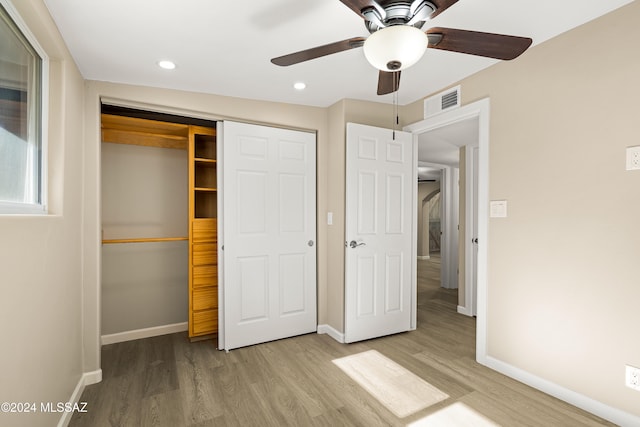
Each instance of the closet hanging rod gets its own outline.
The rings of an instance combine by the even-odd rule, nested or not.
[[[182,241],[186,241],[190,238],[186,237],[164,237],[162,238],[140,238],[118,239],[103,239],[101,244],[110,244],[131,243],[138,243],[161,242]]]

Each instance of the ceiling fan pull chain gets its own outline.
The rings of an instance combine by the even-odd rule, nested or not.
[[[392,124],[392,140],[395,141],[395,135],[397,119],[397,109],[396,111],[397,103],[397,91],[392,94],[392,117],[396,116],[394,121],[392,118],[393,123]]]
[[[398,97],[398,90],[397,90],[393,92],[393,98],[394,110],[395,120],[393,130],[394,130],[393,135],[393,139],[395,142],[395,132],[396,128],[399,128]],[[393,77],[394,81],[394,87],[398,87],[397,82],[394,80],[399,79],[399,75],[395,72]]]

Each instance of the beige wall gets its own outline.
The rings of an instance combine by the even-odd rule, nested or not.
[[[327,198],[327,211],[333,213],[333,225],[328,226],[327,244],[330,249],[327,255],[327,315],[324,322],[318,324],[325,324],[340,332],[344,332],[344,286],[345,204],[345,107],[345,101],[343,100],[329,107],[329,121],[330,135],[328,165]]]
[[[103,142],[101,153],[101,228],[104,239],[148,237],[188,237],[188,154],[186,149],[174,149]],[[184,241],[102,245],[101,314],[101,335],[105,335],[174,324],[188,322],[188,243]]]
[[[491,104],[490,145],[490,199],[507,199],[509,218],[490,220],[488,258],[488,355],[524,371],[620,410],[640,417],[639,393],[624,386],[624,364],[640,366],[640,341],[638,337],[640,289],[636,267],[640,258],[640,171],[625,171],[625,147],[639,145],[640,57],[636,54],[640,31],[640,2],[634,2],[619,10],[530,50],[516,61],[500,63],[461,82],[464,105],[489,96]],[[419,109],[417,103],[405,109],[416,116]]]
[[[82,264],[81,241],[81,213],[83,172],[82,151],[83,81],[64,45],[43,3],[39,2],[12,2],[51,60],[50,79],[48,150],[48,177],[50,216],[0,216],[0,324],[2,328],[2,350],[0,354],[0,393],[4,402],[67,402],[83,372],[81,352],[81,297]],[[15,426],[49,426],[57,424],[61,414],[39,412],[35,414],[0,414],[0,424]]]

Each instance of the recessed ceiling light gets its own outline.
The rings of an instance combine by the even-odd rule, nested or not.
[[[294,84],[294,88],[297,90],[304,90],[306,88],[306,84],[302,82],[297,82]]]
[[[158,62],[158,64],[161,68],[169,70],[172,70],[176,68],[176,64],[174,62],[166,60],[162,60]]]

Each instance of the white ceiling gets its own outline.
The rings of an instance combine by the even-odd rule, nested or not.
[[[391,103],[392,95],[376,96],[377,72],[366,61],[360,48],[288,67],[279,67],[270,63],[270,58],[353,37],[367,35],[362,19],[338,0],[244,0],[235,2],[215,0],[44,0],[47,5],[83,75],[87,79],[166,88],[325,107],[345,98]],[[537,0],[461,0],[426,26],[442,26],[531,37],[535,45],[628,3],[633,0]],[[418,64],[403,72],[398,102],[404,105],[437,91],[492,64],[496,60],[430,49]],[[160,59],[169,59],[177,63],[177,69],[170,71],[159,69],[156,64]],[[300,93],[291,87],[295,81],[304,81],[308,88]]]
[[[477,117],[469,119],[441,127],[419,135],[418,140],[418,161],[422,163],[431,163],[448,166],[458,167],[459,163],[459,149],[465,145],[478,145],[478,133],[479,121]]]

